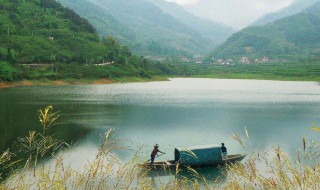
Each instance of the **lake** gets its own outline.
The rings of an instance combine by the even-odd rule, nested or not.
[[[96,85],[54,86],[43,86],[0,89],[0,147],[1,151],[9,148],[18,136],[25,136],[29,130],[34,130],[39,127],[37,115],[37,110],[53,104],[55,110],[60,112],[59,126],[55,131],[59,137],[75,144],[75,148],[69,151],[69,157],[75,167],[79,167],[89,160],[94,158],[99,146],[99,134],[103,134],[111,128],[115,129],[115,138],[121,139],[122,144],[129,147],[133,151],[119,151],[115,152],[118,159],[124,162],[130,160],[136,150],[142,146],[140,156],[148,159],[154,144],[158,143],[161,150],[168,153],[160,159],[174,159],[174,147],[185,147],[197,145],[225,143],[229,153],[245,153],[251,148],[255,151],[259,150],[266,151],[273,147],[280,146],[284,151],[293,156],[297,148],[302,148],[302,136],[315,139],[316,135],[308,128],[314,124],[320,124],[320,85],[316,82],[295,82],[252,80],[195,79],[177,78],[169,81],[160,82]],[[238,134],[247,140],[244,150],[241,145],[231,138],[231,134]],[[220,174],[216,169],[205,169],[200,172],[212,178]],[[245,127],[249,133],[249,139],[245,137]]]

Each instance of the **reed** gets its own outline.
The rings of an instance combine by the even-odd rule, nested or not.
[[[252,152],[249,159],[244,164],[238,163],[237,164],[228,166],[228,179],[224,187],[228,189],[320,189],[320,162],[319,142],[312,140],[308,140],[305,136],[302,138],[303,150],[297,149],[297,158],[291,158],[279,147],[274,147],[269,151],[255,154]],[[264,171],[258,170],[256,165],[260,163],[264,163]],[[312,130],[320,132],[318,127],[313,127]]]
[[[226,165],[224,169],[225,181],[217,178],[215,182],[210,184],[205,177],[198,173],[198,171],[191,168],[187,168],[187,173],[191,174],[192,178],[188,178],[183,176],[162,182],[160,177],[155,187],[154,179],[147,177],[150,171],[141,169],[138,165],[144,159],[140,157],[140,150],[139,149],[129,162],[125,163],[121,163],[117,158],[113,156],[113,152],[118,149],[128,149],[120,145],[119,140],[112,137],[115,132],[111,129],[101,136],[101,141],[100,146],[94,160],[86,164],[83,168],[77,169],[72,168],[70,164],[66,163],[63,154],[56,154],[57,151],[63,151],[62,147],[69,148],[63,142],[56,140],[54,135],[49,133],[50,127],[55,126],[58,116],[58,112],[53,112],[50,106],[46,112],[46,108],[40,112],[40,121],[43,126],[43,133],[39,133],[31,131],[27,137],[21,138],[18,141],[21,147],[20,151],[27,153],[25,158],[19,160],[14,158],[17,156],[9,150],[3,153],[0,157],[1,172],[5,168],[10,168],[18,163],[24,163],[24,167],[11,171],[11,176],[1,183],[0,189],[101,189],[152,189],[169,190],[192,189],[258,189],[320,189],[320,163],[319,142],[313,140],[309,140],[305,137],[302,138],[303,150],[297,149],[297,158],[291,158],[279,147],[275,147],[266,152],[252,152],[249,157],[245,162],[241,163]],[[49,154],[53,164],[49,165],[38,160]],[[244,139],[239,135],[233,135],[234,139],[244,146]],[[180,175],[182,171],[179,165],[175,171],[167,171],[174,175]],[[258,165],[263,163],[265,169],[263,171],[259,169]],[[316,132],[320,132],[320,128],[315,127],[311,128]],[[249,133],[245,129],[245,136],[249,139]]]

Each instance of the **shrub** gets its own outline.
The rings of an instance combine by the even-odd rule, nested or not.
[[[19,78],[20,78],[20,71],[14,67],[5,62],[0,62],[0,80],[4,81],[8,81],[11,82]]]

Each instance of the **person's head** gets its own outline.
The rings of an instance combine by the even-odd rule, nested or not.
[[[153,146],[155,147],[153,148],[159,148],[159,145],[157,144]]]
[[[224,146],[224,143],[221,143],[222,146]]]

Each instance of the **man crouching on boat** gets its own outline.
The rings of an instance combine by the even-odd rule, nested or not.
[[[159,146],[157,143],[154,147],[153,151],[152,149],[151,158],[151,164],[153,164],[156,156],[158,152],[165,154],[163,153],[165,152],[163,152],[158,149],[159,147]]]

